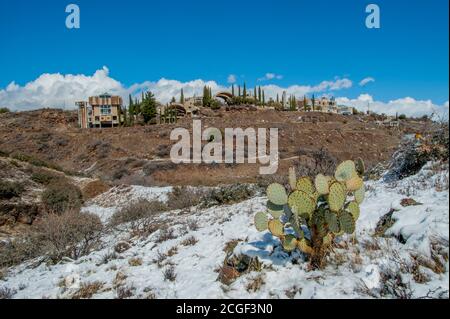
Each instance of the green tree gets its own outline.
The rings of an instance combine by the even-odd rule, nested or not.
[[[143,116],[144,120],[145,123],[149,123],[152,119],[156,117],[157,112],[156,111],[156,100],[152,92],[148,91],[149,92],[146,92],[143,99],[141,103],[141,112]]]
[[[183,88],[181,89],[180,100],[180,104],[184,104],[185,103],[184,92]]]
[[[259,86],[258,89],[258,100],[261,104],[262,100],[262,97],[261,86]]]
[[[266,91],[262,90],[262,105],[265,106],[265,92]]]
[[[232,83],[232,95],[234,98],[235,94],[234,83],[233,85]]]
[[[254,90],[254,98],[256,102],[257,99],[257,90],[255,85]]]
[[[240,98],[241,94],[241,87],[239,84],[238,89],[238,95]]]
[[[244,99],[247,97],[247,93],[246,84],[244,81],[243,95]]]

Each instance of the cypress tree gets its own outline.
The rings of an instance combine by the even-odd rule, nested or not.
[[[265,104],[265,92],[263,89],[262,94],[262,103],[264,107]]]
[[[185,103],[184,92],[183,88],[181,89],[180,100],[180,104],[184,104]]]
[[[258,90],[258,101],[261,102],[262,102],[261,85],[260,87],[259,85]]]
[[[152,92],[148,91],[145,95],[142,102],[141,103],[141,108],[142,114],[144,118],[145,123],[147,123],[151,121],[155,116],[156,118],[156,100]]]
[[[255,85],[254,90],[254,98],[256,102],[257,99],[257,90]]]
[[[241,87],[239,84],[238,89],[238,95],[240,98],[241,94]]]
[[[244,99],[245,98],[247,97],[247,93],[246,84],[244,81],[243,95]]]
[[[234,98],[235,94],[234,83],[233,85],[232,83],[232,95]]]

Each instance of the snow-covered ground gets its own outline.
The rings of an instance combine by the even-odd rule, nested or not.
[[[257,212],[265,210],[266,197],[256,197],[238,204],[199,210],[167,212],[158,217],[153,223],[162,223],[173,229],[175,235],[163,240],[164,231],[159,230],[148,236],[134,236],[127,227],[110,233],[103,238],[104,247],[76,261],[68,261],[55,265],[42,264],[38,266],[28,263],[11,269],[0,285],[16,291],[14,298],[70,298],[82,287],[96,283],[96,292],[91,298],[112,298],[128,296],[132,298],[402,298],[448,298],[449,282],[448,244],[449,234],[449,190],[440,186],[448,182],[448,170],[434,172],[430,163],[418,174],[398,182],[388,184],[381,180],[367,183],[368,195],[362,207],[355,238],[345,237],[337,241],[329,259],[327,269],[312,272],[301,253],[286,254],[279,248],[279,242],[268,233],[258,233],[253,225],[253,217]],[[125,187],[113,189],[90,202],[85,211],[99,214],[105,223],[114,212],[131,201],[141,198],[165,200],[170,188]],[[257,256],[262,264],[262,270],[243,274],[228,286],[218,281],[218,271],[225,261],[227,243],[239,241],[234,251],[235,255]],[[387,231],[389,238],[373,236],[379,219],[392,209],[396,209],[391,218],[396,222]],[[404,207],[399,203],[408,196],[423,205]],[[121,253],[112,254],[119,243],[130,248]]]

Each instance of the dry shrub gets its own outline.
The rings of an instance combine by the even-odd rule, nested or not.
[[[246,200],[256,195],[256,190],[254,186],[251,185],[237,184],[234,185],[224,186],[217,188],[211,190],[201,198],[201,206],[205,208],[215,206],[226,205],[238,203]]]
[[[163,271],[164,280],[173,282],[174,281],[176,280],[176,276],[175,267],[172,264]]]
[[[47,188],[43,193],[41,198],[44,205],[49,212],[57,213],[60,214],[68,210],[76,210],[80,208],[83,202],[82,197],[82,193],[80,189],[76,186],[65,181],[57,181],[57,182],[50,184]]]
[[[11,289],[7,287],[4,287],[0,288],[0,300],[10,299],[14,298],[13,297],[16,293],[16,291]]]
[[[143,262],[141,258],[132,258],[128,260],[128,264],[132,267],[134,267],[141,266]]]
[[[162,212],[167,210],[167,206],[162,202],[156,200],[152,201],[144,200],[140,200],[120,210],[114,214],[111,218],[110,225],[114,227],[126,223],[133,223],[132,228],[138,227],[145,223],[146,219],[152,218]]]
[[[172,191],[168,195],[168,201],[167,201],[169,209],[173,210],[189,208],[195,206],[199,204],[202,197],[205,193],[205,191],[197,189],[190,187],[183,186],[181,187],[174,187]]]
[[[44,169],[35,169],[32,175],[31,174],[31,179],[35,182],[39,184],[45,185],[49,185],[56,182],[65,179],[62,176]]]
[[[161,228],[159,233],[155,241],[156,243],[160,243],[164,242],[168,240],[175,239],[176,237],[172,228],[164,227],[162,228]]]
[[[246,290],[249,292],[255,292],[259,291],[261,287],[265,284],[264,276],[262,274],[258,274],[255,278],[251,279],[249,283],[246,286]]]
[[[0,179],[0,199],[10,199],[15,197],[19,197],[23,191],[23,186],[19,183],[14,182],[2,181]]]
[[[49,214],[33,225],[34,236],[40,244],[42,253],[46,255],[55,262],[59,261],[64,257],[69,257],[73,259],[77,259],[89,253],[100,244],[100,238],[102,234],[103,226],[99,217],[95,215],[72,210],[61,215],[53,214]]]
[[[193,236],[191,236],[181,242],[181,245],[186,246],[193,246],[199,241]]]
[[[74,294],[71,299],[90,299],[94,295],[100,291],[104,285],[104,283],[96,281],[97,282],[89,283],[82,283],[80,287]]]
[[[88,183],[82,190],[83,197],[86,201],[87,200],[97,197],[97,196],[106,192],[110,189],[110,186],[100,180],[95,180],[95,181]]]

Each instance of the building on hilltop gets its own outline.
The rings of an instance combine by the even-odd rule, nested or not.
[[[89,97],[89,101],[84,101],[76,102],[78,109],[78,119],[79,127],[84,128],[116,127],[122,124],[124,120],[122,113],[122,108],[123,102],[121,96],[112,96],[107,93],[101,94],[103,95]]]

